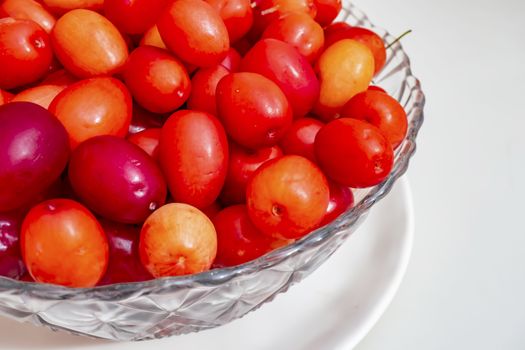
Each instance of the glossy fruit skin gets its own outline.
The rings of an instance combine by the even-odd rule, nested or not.
[[[337,16],[340,12],[342,8],[342,0],[314,0],[315,7],[317,8],[317,13],[315,17],[315,21],[323,27],[325,27],[332,23]]]
[[[223,60],[229,48],[229,40],[227,28],[219,14],[212,6],[201,0],[175,0],[167,7],[166,11],[162,14],[157,23],[158,29],[163,40],[167,47],[178,57],[187,62],[200,67],[211,66]]]
[[[354,205],[354,198],[352,190],[346,186],[340,185],[332,181],[329,181],[330,198],[326,213],[320,225],[323,226],[329,224],[345,211],[350,208]]]
[[[167,4],[167,0],[157,0],[153,1],[149,0],[104,0],[104,14],[113,24],[123,32],[129,34],[140,34],[144,32],[154,25],[164,8]]]
[[[157,47],[163,49],[167,49],[167,48],[161,37],[157,27],[158,26],[154,25],[147,30],[140,41],[140,46],[152,46]]]
[[[231,141],[230,146],[228,169],[225,183],[220,196],[221,203],[228,205],[246,203],[246,190],[248,182],[259,167],[269,160],[281,157],[283,154],[282,150],[277,146],[255,149],[257,150],[248,150],[232,142]]]
[[[273,240],[259,231],[250,220],[247,209],[245,205],[234,205],[226,208],[219,212],[212,220],[217,233],[217,253],[214,265],[216,266],[227,267],[239,265],[255,259],[267,253],[272,250],[271,244]]]
[[[4,0],[0,6],[0,12],[3,11],[8,16],[17,19],[21,19],[32,20],[45,30],[48,33],[50,33],[55,24],[56,21],[52,14],[47,11],[39,2],[32,0]]]
[[[349,99],[361,92],[367,90],[374,75],[374,58],[371,51],[365,45],[353,40],[348,39],[344,39],[333,44],[324,51],[317,62],[316,67],[321,85],[319,99],[313,112],[325,121],[329,121],[337,117],[340,110]],[[344,75],[348,79],[341,79]]]
[[[44,5],[55,13],[61,15],[69,11],[77,9],[87,9],[91,10],[96,11],[102,10],[103,6],[104,0],[42,0]]]
[[[141,282],[153,279],[153,276],[145,269],[140,260],[138,246],[139,248],[140,228],[139,226],[121,224],[105,220],[102,220],[101,224],[108,239],[109,249],[109,260],[107,270],[103,277],[97,285],[107,285],[117,283]]]
[[[217,249],[217,238],[214,226],[205,214],[190,205],[178,203],[171,203],[162,207],[151,215],[145,222],[141,230],[139,250],[141,260],[146,269],[155,277],[173,276],[193,274],[209,270],[216,255]]]
[[[26,269],[21,255],[20,244],[20,232],[23,216],[21,212],[5,212],[0,214],[0,276],[3,276],[19,280],[26,274]]]
[[[345,39],[351,39],[359,42],[367,46],[371,51],[374,57],[374,75],[378,73],[384,66],[386,61],[386,51],[384,41],[374,32],[366,28],[351,26],[341,21],[340,23],[334,24],[330,30],[326,29],[325,44],[327,48],[335,42]]]
[[[225,180],[228,162],[228,143],[224,129],[217,118],[204,112],[181,110],[171,115],[162,128],[160,143],[159,147],[160,163],[172,196],[176,202],[187,203],[198,208],[204,208],[212,204],[218,196]]]
[[[124,81],[131,92],[134,98],[141,106],[150,111],[156,113],[166,113],[171,112],[178,108],[188,99],[191,89],[190,79],[184,65],[178,60],[166,51],[159,48],[148,46],[141,46],[134,50],[131,54],[123,74]]]
[[[51,113],[39,106],[28,102],[13,102],[0,107],[0,212],[12,210],[29,203],[36,198],[59,177],[66,165],[69,157],[69,149],[67,133],[64,128]]]
[[[42,107],[47,109],[55,97],[61,92],[65,89],[65,86],[55,85],[40,85],[35,87],[27,89],[17,94],[12,100],[12,102],[31,102],[39,105]]]
[[[254,21],[250,35],[250,39],[257,40],[270,23],[291,13],[305,13],[309,15],[313,18],[315,17],[317,11],[314,4],[314,0],[253,0],[252,5],[254,16]]]
[[[400,145],[406,134],[408,127],[408,121],[406,113],[404,109],[397,100],[383,92],[377,91],[372,91],[368,90],[355,96],[346,103],[341,113],[341,116],[365,121],[377,127],[390,142],[394,149]]]
[[[324,46],[324,32],[321,26],[307,14],[298,12],[299,13],[291,13],[270,23],[264,32],[261,38],[271,38],[283,41],[293,46],[311,63],[316,60]]]
[[[297,52],[291,45],[275,39],[263,39],[254,45],[244,57],[241,63],[241,71],[253,72],[258,73],[268,78],[277,84],[286,96],[293,110],[294,118],[300,118],[307,114],[312,108],[319,97],[320,85],[318,80],[314,71],[306,59]]]
[[[49,111],[54,114],[66,129],[69,135],[71,148],[75,148],[82,142],[92,137],[103,135],[113,135],[121,137],[126,137],[132,116],[132,101],[131,96],[125,85],[115,78],[105,77],[98,77],[79,81],[71,85],[58,94],[49,107]]]
[[[302,156],[314,162],[316,161],[315,158],[314,144],[316,135],[324,125],[321,121],[311,118],[301,118],[294,121],[294,122],[280,142],[280,146],[284,153],[285,154],[293,154]]]
[[[150,156],[157,161],[159,157],[159,147],[161,132],[161,128],[149,128],[135,134],[128,136],[127,140],[136,145],[146,152]]]
[[[7,18],[2,18],[0,21],[0,53],[0,65],[3,69],[0,75],[0,88],[9,90],[18,87],[35,82],[46,74],[53,58],[53,53],[49,36],[39,25],[30,20]]]
[[[166,184],[160,169],[156,163],[150,156],[137,146],[121,138],[113,136],[98,136],[81,143],[72,154],[69,166],[69,178],[75,192],[89,208],[98,214],[110,220],[123,223],[136,224],[143,222],[151,213],[165,203],[167,192]]]
[[[269,79],[257,73],[242,72],[230,74],[219,81],[216,92],[218,114],[228,134],[234,141],[245,147],[253,149],[271,146],[278,143],[292,122],[292,111],[286,97],[279,87]]]
[[[249,214],[252,221],[258,229],[268,236],[280,239],[296,239],[305,235],[320,224],[325,214],[329,201],[329,190],[327,180],[319,168],[313,163],[304,157],[293,155],[287,155],[268,162],[259,168],[248,183],[247,192],[247,205]]]
[[[316,159],[321,168],[328,177],[342,185],[354,188],[364,188],[376,185],[385,179],[392,169],[394,157],[392,146],[377,127],[363,121],[349,118],[340,118],[329,123],[320,130],[316,138],[315,145]]]
[[[192,88],[192,92],[188,100],[188,109],[203,111],[217,116],[216,90],[219,81],[231,72],[221,64],[218,64],[213,67],[202,68],[197,71],[192,78],[191,82]]]
[[[68,71],[81,78],[113,74],[119,71],[125,64],[128,57],[128,50],[126,42],[116,27],[107,19],[96,12],[83,9],[77,9],[68,12],[57,21],[51,35],[53,47],[57,58]]]
[[[22,254],[27,267],[32,277],[38,282],[55,284],[70,287],[94,287],[102,277],[106,270],[108,262],[108,244],[106,236],[100,224],[92,214],[83,206],[79,203],[68,199],[54,199],[42,203],[32,208],[26,216],[22,225],[21,240]]]
[[[253,23],[253,13],[250,0],[206,0],[206,2],[219,12],[220,15],[223,20],[228,32],[230,42],[233,43],[240,39],[250,30]]]

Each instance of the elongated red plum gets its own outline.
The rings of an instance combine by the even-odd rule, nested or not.
[[[292,123],[293,116],[291,108],[287,98],[278,85],[260,74],[248,72],[231,73],[221,79],[217,86],[216,97],[218,116],[231,139],[243,146],[250,149],[273,146],[278,143]]]
[[[10,211],[28,204],[34,200],[58,178],[66,166],[69,155],[69,147],[68,136],[65,129],[55,117],[45,109],[35,104],[27,102],[13,102],[0,107],[0,212]]]
[[[168,48],[178,57],[186,62],[200,67],[211,66],[221,62],[228,52],[230,45],[227,28],[218,11],[206,2],[199,0],[175,0],[170,3],[157,21],[157,25],[161,38]]]
[[[189,204],[198,208],[204,208],[212,204],[218,196],[225,181],[228,163],[228,144],[225,131],[218,119],[210,114],[204,112],[181,110],[172,114],[163,126],[159,147],[160,162],[168,183],[171,195],[175,201]]]
[[[320,84],[313,69],[305,58],[291,45],[278,40],[269,38],[261,40],[250,49],[241,62],[241,71],[258,73],[271,80],[279,86],[288,99],[295,118],[300,118],[307,114],[312,108],[319,97],[320,89]]]
[[[126,140],[113,136],[106,135],[92,138],[80,144],[72,155],[69,170],[69,177],[73,188],[75,192],[89,208],[105,218],[122,223],[141,223],[155,210],[164,204],[167,193],[166,183],[159,168],[154,160],[142,149]]]

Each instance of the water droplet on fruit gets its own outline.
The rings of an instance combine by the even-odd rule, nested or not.
[[[150,211],[154,211],[158,208],[158,204],[155,202],[151,202],[149,205],[149,209]]]
[[[240,93],[240,89],[235,89],[235,91],[234,89],[235,93]]]
[[[52,212],[56,211],[56,209],[57,209],[55,205],[51,203],[48,203],[47,206],[48,210]]]

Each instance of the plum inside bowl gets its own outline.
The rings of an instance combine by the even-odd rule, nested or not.
[[[0,314],[16,320],[50,327],[55,330],[64,330],[75,334],[123,341],[153,339],[203,330],[223,325],[256,309],[304,278],[319,266],[356,230],[370,208],[388,193],[397,180],[407,169],[416,146],[416,137],[423,121],[424,96],[418,80],[412,75],[409,60],[400,43],[396,43],[388,49],[386,67],[375,77],[374,82],[384,88],[405,107],[409,121],[408,133],[396,152],[394,169],[385,181],[376,186],[355,192],[355,205],[330,224],[318,229],[295,243],[279,249],[248,263],[230,268],[216,269],[196,275],[164,278],[138,283],[117,284],[92,288],[71,289],[58,286],[17,281],[7,278],[0,278]],[[396,40],[384,30],[373,25],[363,13],[348,2],[344,2],[344,8],[337,19],[355,25],[371,28],[388,42]]]

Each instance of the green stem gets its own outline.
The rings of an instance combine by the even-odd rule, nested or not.
[[[390,48],[401,40],[406,36],[413,32],[411,31],[413,30],[409,29],[398,37],[391,43],[386,47],[386,50],[390,49]]]

